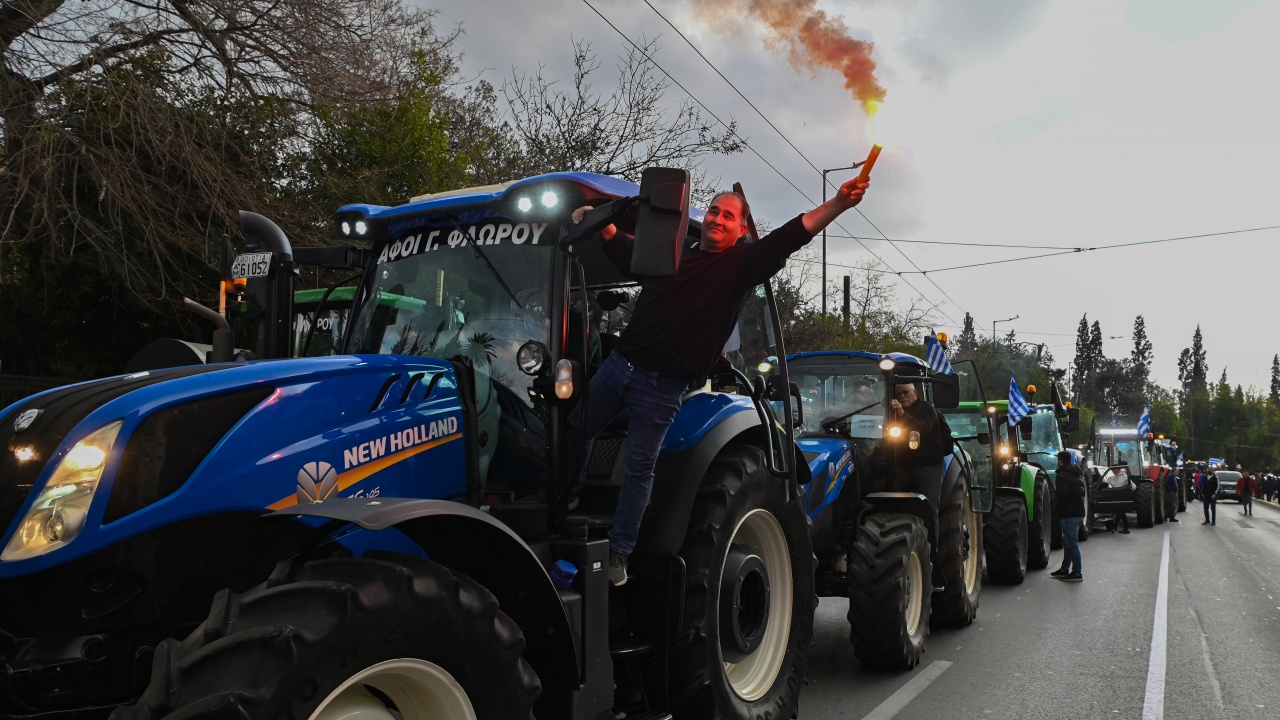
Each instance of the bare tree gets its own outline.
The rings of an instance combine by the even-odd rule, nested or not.
[[[686,99],[674,110],[668,110],[663,101],[670,84],[648,60],[657,50],[657,40],[644,41],[620,58],[615,89],[607,95],[596,94],[590,79],[601,68],[588,42],[573,42],[575,71],[571,88],[562,91],[555,80],[547,80],[542,67],[532,74],[515,74],[501,88],[512,113],[512,125],[521,143],[525,174],[555,171],[591,171],[638,181],[643,168],[653,165],[682,165],[695,173],[696,200],[709,201],[710,182],[699,170],[700,159],[708,155],[740,153],[745,144],[736,131],[736,121],[724,127],[703,118],[693,101]]]

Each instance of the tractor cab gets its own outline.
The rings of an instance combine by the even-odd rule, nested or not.
[[[1093,471],[1091,482],[1095,508],[1098,515],[1135,512],[1139,527],[1150,527],[1165,520],[1162,468],[1153,454],[1155,447],[1153,439],[1142,435],[1134,428],[1100,428],[1095,431],[1088,452],[1088,462]]]

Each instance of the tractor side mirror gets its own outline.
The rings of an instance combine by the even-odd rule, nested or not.
[[[1077,431],[1080,426],[1080,412],[1079,408],[1072,407],[1067,409],[1067,417],[1062,429],[1068,433]]]
[[[1018,424],[1020,435],[1025,439],[1030,439],[1032,436],[1033,423],[1032,416],[1028,415],[1021,420]]]
[[[932,376],[933,384],[933,396],[935,408],[946,409],[958,408],[960,400],[960,391],[959,376],[955,374],[936,374]]]
[[[683,169],[650,167],[644,170],[641,181],[635,236],[632,249],[631,271],[637,275],[656,276],[673,276],[678,269],[689,220],[690,174]]]
[[[980,445],[991,445],[991,435],[985,432],[981,432],[977,434],[977,440]]]

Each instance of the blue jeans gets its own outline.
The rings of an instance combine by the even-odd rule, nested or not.
[[[1061,518],[1061,524],[1064,555],[1061,569],[1074,573],[1082,573],[1082,557],[1079,542],[1079,532],[1084,518],[1076,517],[1071,518]]]
[[[624,476],[612,528],[609,535],[611,549],[627,556],[634,550],[643,514],[649,502],[656,462],[666,433],[680,407],[687,383],[633,367],[617,352],[610,354],[590,382],[585,413],[581,409],[573,415],[573,440],[575,447],[590,447],[589,443],[605,427],[626,409],[629,417],[624,460]]]

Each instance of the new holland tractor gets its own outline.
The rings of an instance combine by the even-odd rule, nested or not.
[[[800,391],[799,443],[813,478],[803,498],[813,524],[814,546],[818,557],[817,588],[820,597],[849,597],[850,638],[859,661],[871,667],[901,669],[914,667],[920,660],[931,623],[960,626],[973,622],[981,593],[981,513],[989,508],[989,490],[975,485],[971,459],[960,449],[947,457],[938,480],[942,487],[937,516],[924,495],[889,491],[897,462],[919,447],[920,439],[896,424],[889,409],[895,383],[916,384],[919,397],[941,407],[955,406],[958,395],[954,377],[932,374],[919,358],[897,352],[886,355],[855,351],[802,352],[788,357],[789,375]]]
[[[594,447],[589,464],[607,469],[590,477],[575,509],[568,506],[579,448],[569,440],[569,410],[586,398],[592,326],[571,317],[599,293],[633,294],[637,276],[674,273],[682,248],[699,237],[702,213],[688,209],[688,173],[650,168],[640,186],[605,176],[571,172],[428,196],[395,206],[347,205],[332,218],[338,237],[367,242],[370,261],[346,303],[336,356],[291,358],[294,251],[282,232],[262,216],[242,215],[253,263],[239,262],[268,294],[261,319],[273,360],[195,364],[86,382],[33,395],[0,411],[0,713],[9,718],[178,718],[533,718],[787,718],[795,716],[813,637],[814,559],[802,494],[809,468],[772,402],[791,412],[787,367],[764,359],[784,356],[773,298],[766,284],[749,295],[720,372],[688,393],[664,445],[627,585],[611,588],[606,577],[609,527],[620,482],[626,423]],[[596,231],[610,221],[636,236],[627,274],[606,256]],[[568,221],[572,209],[595,206],[579,226]],[[215,356],[232,345],[215,337]]]
[[[1042,569],[1048,566],[1051,549],[1061,548],[1061,530],[1055,514],[1057,455],[1063,448],[1063,436],[1078,426],[1078,410],[1047,404],[1031,405],[1029,414],[1020,421],[1016,433],[1008,424],[1008,400],[990,400],[983,404],[963,403],[961,411],[973,416],[985,413],[993,446],[989,453],[994,493],[992,508],[985,518],[984,529],[987,575],[991,581],[1003,584],[1019,584],[1025,579],[1028,569]],[[1088,528],[1080,531],[1080,540],[1088,539]],[[979,426],[980,421],[972,416],[967,424]],[[1034,396],[1034,386],[1028,386],[1028,392]],[[960,423],[952,421],[953,430]]]

